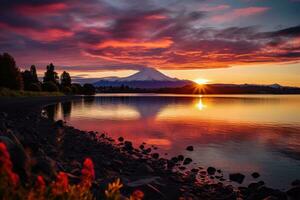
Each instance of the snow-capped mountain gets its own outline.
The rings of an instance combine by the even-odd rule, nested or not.
[[[93,84],[96,86],[111,86],[116,87],[124,85],[133,88],[154,88],[175,87],[181,87],[192,82],[185,80],[180,80],[176,78],[172,78],[167,76],[164,74],[153,68],[143,68],[138,72],[134,74],[127,77],[121,77],[123,78],[115,77],[108,77],[102,78],[98,81]]]

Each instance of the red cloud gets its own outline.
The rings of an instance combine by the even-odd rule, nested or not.
[[[242,18],[243,17],[247,17],[264,13],[270,9],[269,7],[249,7],[245,8],[240,8],[232,10],[229,11],[223,14],[213,16],[210,20],[213,22],[220,23],[231,21]]]
[[[64,10],[65,10],[68,8],[66,4],[62,3],[52,3],[52,4],[34,5],[21,5],[17,7],[16,6],[16,10],[20,13],[24,15],[38,15],[53,14],[57,14]]]

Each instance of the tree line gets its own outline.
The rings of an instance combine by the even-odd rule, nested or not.
[[[14,90],[38,91],[37,92],[43,91],[52,92],[56,92],[60,91],[66,94],[78,94],[91,95],[95,94],[95,87],[91,84],[84,84],[83,86],[77,83],[72,83],[71,77],[69,73],[65,71],[59,76],[55,70],[55,66],[51,63],[47,66],[44,75],[43,79],[40,81],[38,78],[35,65],[32,65],[29,70],[21,71],[17,66],[15,60],[12,56],[7,53],[2,53],[4,54],[0,54],[0,87],[8,88]]]

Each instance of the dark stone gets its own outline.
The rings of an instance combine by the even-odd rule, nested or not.
[[[299,187],[294,187],[288,190],[286,193],[292,200],[299,200],[300,198],[300,187],[298,186]]]
[[[154,153],[150,156],[152,156],[152,158],[157,159],[159,158],[159,154],[158,153]]]
[[[124,144],[124,148],[129,151],[132,151],[133,149],[132,142],[128,141],[125,141]]]
[[[64,121],[63,120],[59,120],[55,122],[55,126],[59,127],[63,127],[64,125]]]
[[[179,161],[177,157],[172,157],[171,160],[172,162],[177,163]]]
[[[248,185],[248,189],[252,190],[253,192],[253,190],[257,190],[257,189],[265,184],[264,181],[260,181],[256,183],[251,183]]]
[[[246,176],[240,173],[232,173],[234,174],[230,174],[229,177],[230,180],[236,182],[240,184],[242,183],[245,177]]]
[[[183,166],[180,166],[179,169],[181,170],[185,170],[187,168]]]
[[[291,184],[293,186],[300,186],[300,180],[298,179],[294,180]]]
[[[185,158],[183,162],[183,165],[187,165],[191,163],[192,161],[192,159],[190,158]]]
[[[255,172],[250,175],[254,178],[256,178],[260,177],[260,174],[258,172]]]
[[[191,172],[196,173],[200,172],[199,171],[199,169],[193,168],[191,171]]]
[[[213,167],[208,167],[207,169],[207,173],[210,175],[214,175],[216,171],[217,170]]]
[[[184,160],[184,156],[183,155],[179,155],[177,156],[178,160],[179,161],[183,161]]]
[[[144,145],[140,145],[139,148],[143,150],[144,149]]]
[[[193,151],[194,150],[193,146],[189,146],[185,149],[188,151]]]
[[[124,140],[124,138],[123,137],[119,137],[118,140],[119,142],[123,142]]]

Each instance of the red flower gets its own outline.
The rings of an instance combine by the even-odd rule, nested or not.
[[[132,194],[130,198],[130,199],[135,200],[142,200],[144,196],[144,193],[143,192],[139,190],[135,190]]]
[[[36,189],[42,192],[44,192],[46,187],[46,186],[43,176],[39,176],[41,175],[37,176],[36,183]]]
[[[0,172],[6,174],[9,178],[12,184],[15,186],[18,184],[19,180],[19,176],[15,173],[12,170],[13,165],[12,164],[9,153],[5,144],[1,142],[0,143]]]
[[[81,182],[83,186],[87,187],[91,187],[92,182],[95,178],[95,174],[93,161],[89,158],[86,158],[83,165],[83,169],[81,171],[82,175],[82,179]]]
[[[54,195],[60,195],[68,191],[69,184],[68,179],[68,178],[67,174],[63,172],[59,172],[59,174],[57,176],[57,180],[52,185],[52,191]]]

